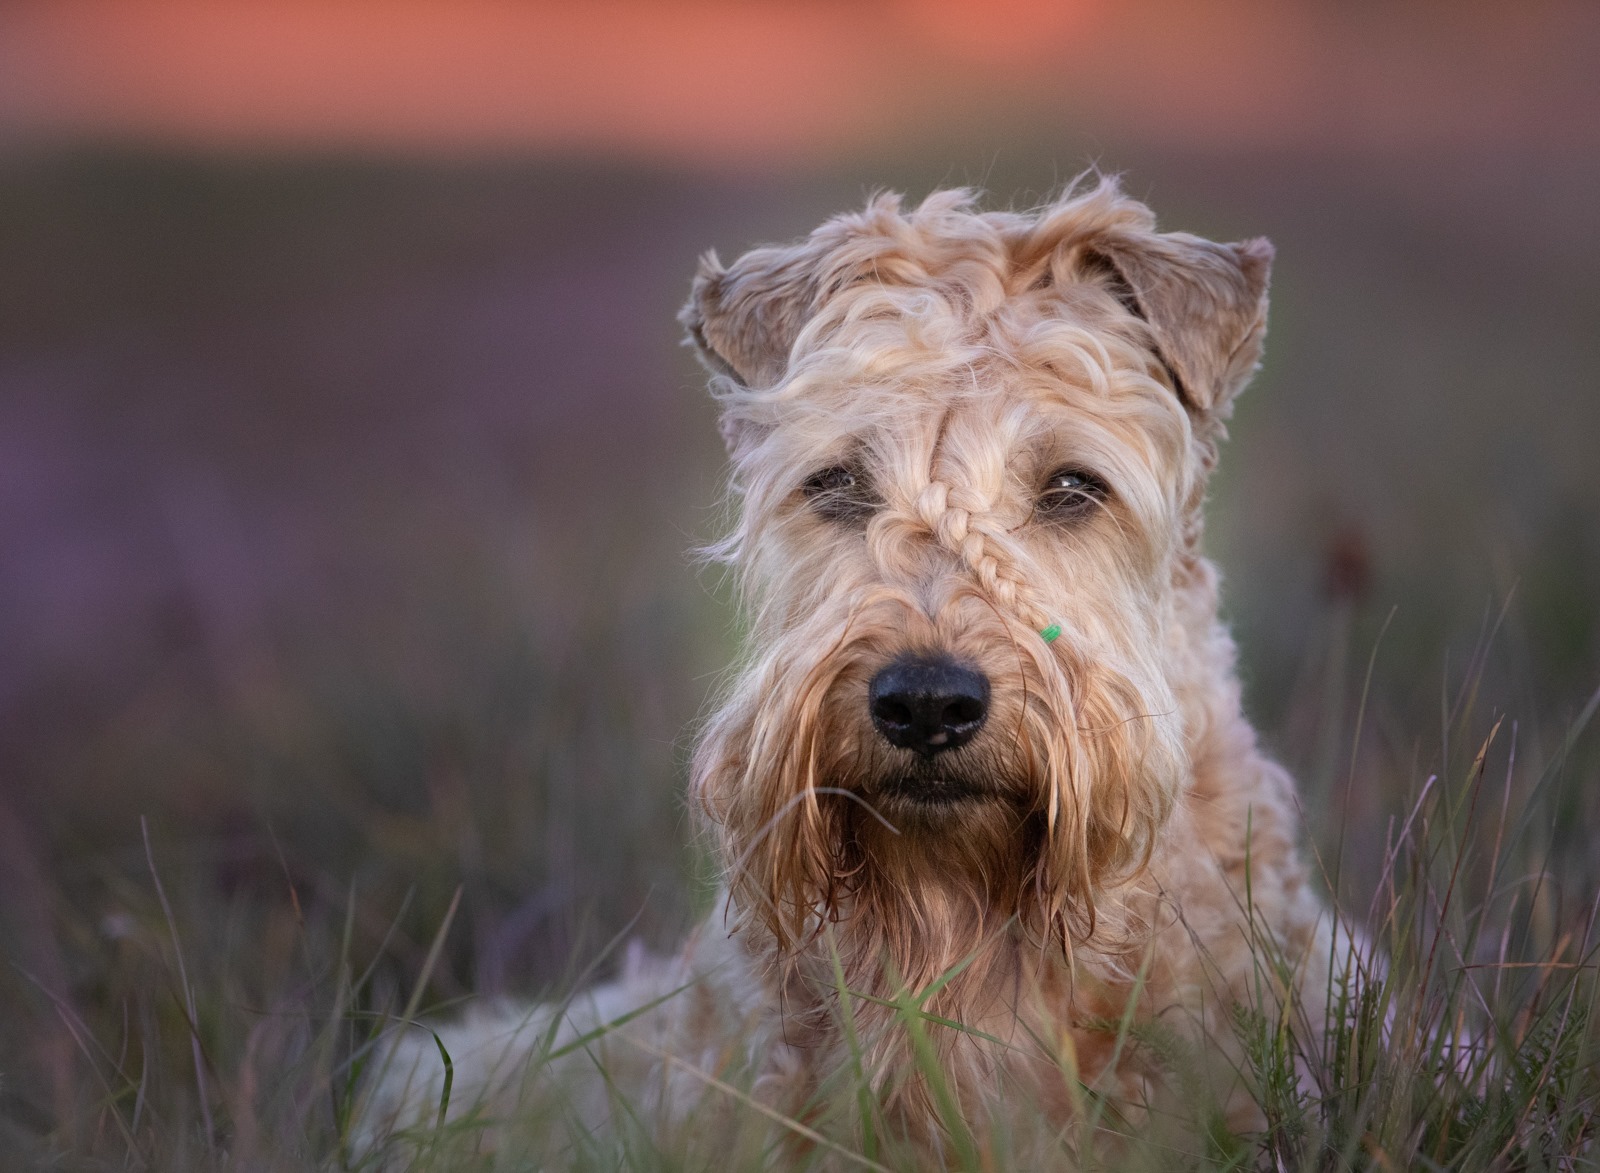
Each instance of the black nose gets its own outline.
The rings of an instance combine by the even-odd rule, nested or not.
[[[943,656],[901,656],[878,672],[869,685],[869,708],[875,728],[891,744],[928,756],[964,745],[978,732],[986,718],[990,689],[985,675]]]

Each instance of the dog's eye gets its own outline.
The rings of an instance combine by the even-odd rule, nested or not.
[[[1056,518],[1068,518],[1080,515],[1106,499],[1109,494],[1109,486],[1099,477],[1083,469],[1067,468],[1054,472],[1047,480],[1040,493],[1036,507],[1040,514]]]
[[[811,476],[803,485],[802,491],[815,510],[831,520],[846,522],[862,520],[872,512],[876,503],[869,481],[860,469],[847,465],[838,465],[821,470]]]

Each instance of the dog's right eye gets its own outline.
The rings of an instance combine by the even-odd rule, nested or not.
[[[802,491],[814,510],[830,520],[848,522],[863,520],[873,511],[876,502],[869,482],[859,469],[846,465],[837,465],[818,471],[805,481]]]
[[[1107,499],[1109,489],[1104,480],[1092,473],[1080,468],[1069,467],[1058,470],[1049,477],[1037,501],[1036,509],[1041,515],[1058,519],[1076,518]]]

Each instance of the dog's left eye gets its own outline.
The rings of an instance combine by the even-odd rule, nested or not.
[[[832,521],[861,521],[873,511],[875,501],[870,484],[862,471],[848,465],[838,465],[821,470],[811,476],[803,485],[802,491],[815,510]]]
[[[1099,477],[1083,469],[1065,468],[1052,473],[1041,490],[1036,506],[1038,512],[1051,517],[1064,518],[1076,516],[1106,499],[1109,494],[1109,486]]]

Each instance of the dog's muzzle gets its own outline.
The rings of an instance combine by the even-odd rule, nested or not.
[[[943,655],[902,655],[879,671],[871,681],[868,692],[869,713],[879,734],[891,744],[929,758],[938,753],[963,746],[975,736],[986,720],[990,694],[989,682],[982,673]]]

